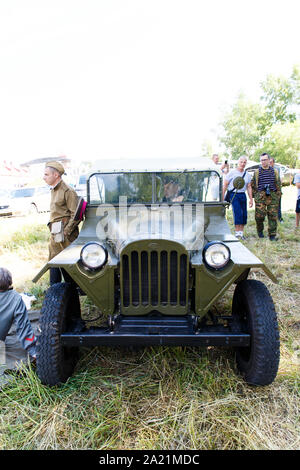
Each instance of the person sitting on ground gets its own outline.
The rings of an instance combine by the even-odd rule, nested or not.
[[[14,321],[17,335],[22,346],[34,360],[36,357],[36,339],[30,322],[28,316],[27,309],[21,295],[12,288],[12,275],[6,268],[0,267],[0,340],[4,342]]]

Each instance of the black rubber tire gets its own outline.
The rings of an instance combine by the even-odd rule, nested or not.
[[[275,378],[278,370],[280,355],[280,346],[278,325],[276,312],[272,298],[267,288],[262,282],[254,280],[244,280],[237,285],[234,293],[232,309],[232,313],[234,317],[240,325],[242,331],[251,335],[251,342],[249,347],[245,347],[237,348],[236,355],[237,365],[246,382],[252,385],[269,385]]]
[[[73,320],[80,317],[80,306],[78,294],[76,289],[72,284],[64,283],[58,283],[51,286],[47,292],[41,309],[40,326],[40,334],[37,341],[37,357],[36,366],[37,374],[43,384],[53,386],[65,382],[72,374],[78,360],[79,347],[66,348],[62,346],[60,335],[67,330]]]

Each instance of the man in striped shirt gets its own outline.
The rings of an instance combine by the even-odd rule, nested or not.
[[[256,169],[252,181],[252,190],[255,203],[255,217],[258,236],[261,238],[265,237],[263,232],[265,215],[267,215],[268,219],[268,232],[270,240],[272,241],[276,240],[277,225],[277,221],[279,202],[281,195],[281,184],[279,172],[270,166],[270,158],[268,154],[264,153],[260,156],[261,165],[257,171]]]

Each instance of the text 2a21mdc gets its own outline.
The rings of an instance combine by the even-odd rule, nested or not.
[[[144,454],[140,455],[139,452],[136,457],[130,456],[117,456],[115,457],[108,454],[99,458],[99,465],[117,465],[129,468],[134,464],[137,463],[144,465],[171,465],[169,464],[178,465],[186,465],[193,464],[200,465],[200,454]]]

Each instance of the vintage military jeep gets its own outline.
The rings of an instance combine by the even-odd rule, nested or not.
[[[87,206],[84,220],[78,239],[48,263],[33,280],[37,281],[50,267],[64,268],[77,284],[63,283],[52,285],[46,293],[41,312],[37,362],[37,373],[43,383],[53,385],[66,381],[73,372],[78,356],[79,346],[119,346],[156,345],[201,347],[210,346],[224,346],[235,348],[238,368],[248,383],[259,385],[270,384],[276,376],[279,362],[279,336],[276,314],[272,299],[265,285],[258,280],[246,280],[252,268],[260,268],[276,283],[274,276],[264,264],[231,234],[226,218],[227,203],[222,200],[222,176],[217,167],[206,158],[189,161],[154,161],[145,163],[136,161],[100,161],[87,179]],[[78,291],[85,293],[93,302],[105,320],[105,324],[98,327],[88,327],[81,317]],[[226,314],[217,313],[214,305],[234,283],[232,311]]]

